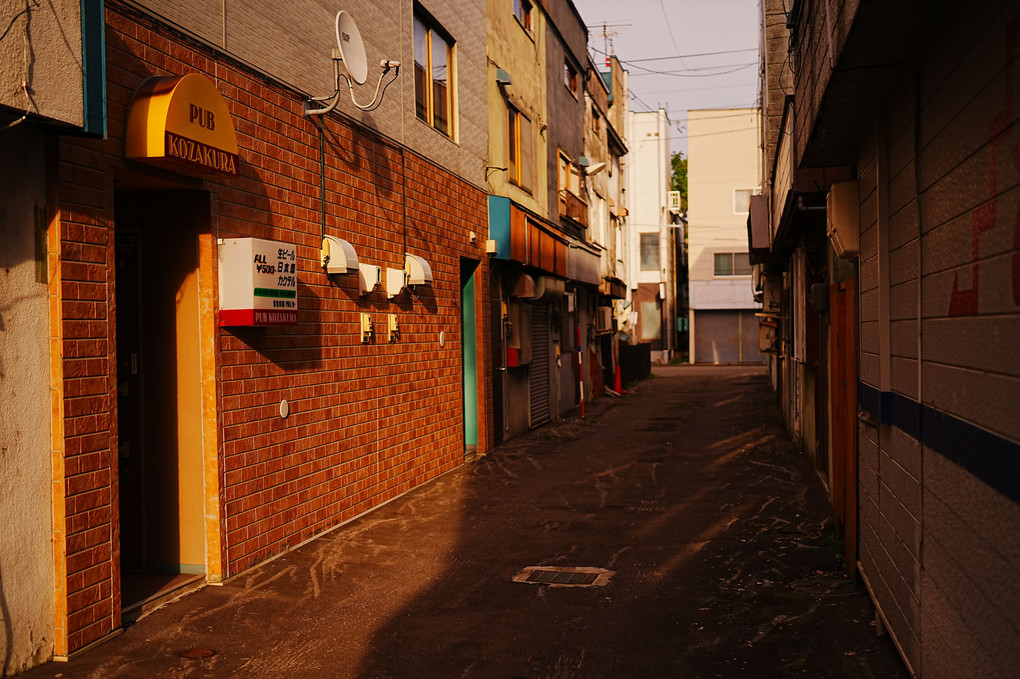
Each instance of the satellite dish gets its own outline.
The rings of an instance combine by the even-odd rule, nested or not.
[[[364,84],[367,78],[368,67],[364,44],[354,19],[346,11],[342,10],[336,14],[336,34],[340,55],[352,79],[359,85]]]

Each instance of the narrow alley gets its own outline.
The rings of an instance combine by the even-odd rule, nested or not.
[[[906,677],[890,637],[876,635],[874,611],[864,590],[846,579],[823,487],[786,433],[761,367],[658,367],[655,377],[639,383],[624,397],[597,401],[584,421],[574,415],[519,437],[364,516],[219,586],[206,586],[142,617],[122,634],[63,664],[50,663],[26,672],[25,677],[706,677]],[[517,581],[528,566],[572,567],[597,576],[591,586],[561,586]],[[567,577],[560,571],[536,579]]]

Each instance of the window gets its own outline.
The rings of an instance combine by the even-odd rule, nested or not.
[[[514,4],[513,11],[515,16],[523,28],[530,33],[532,30],[532,3],[528,0],[514,0]]]
[[[601,134],[601,117],[599,111],[592,104],[592,129],[597,135]]]
[[[533,153],[533,136],[531,120],[523,114],[512,104],[507,102],[507,158],[508,176],[510,181],[528,190],[532,189],[534,160]]]
[[[714,275],[719,276],[749,275],[752,273],[748,253],[715,253],[714,258]]]
[[[652,340],[661,339],[661,328],[662,324],[661,315],[661,303],[658,299],[654,301],[642,301],[640,304],[640,336],[642,340]]]
[[[567,88],[575,98],[578,96],[578,70],[569,62],[571,61],[565,59],[564,64],[564,83]]]
[[[453,45],[451,41],[439,33],[436,28],[423,19],[416,16],[414,20],[414,74],[416,113],[417,117],[447,136],[452,136],[453,93],[451,83],[453,56]]]
[[[659,237],[658,233],[642,233],[640,236],[640,268],[644,271],[659,271]]]
[[[749,189],[734,189],[733,204],[733,211],[737,214],[747,214],[749,211],[749,202],[752,191]]]
[[[561,151],[559,154],[559,168],[558,172],[559,184],[559,189],[568,191],[576,196],[580,196],[580,169]]]

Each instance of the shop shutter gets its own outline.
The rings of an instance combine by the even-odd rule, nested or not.
[[[550,396],[551,388],[549,358],[549,316],[547,304],[536,303],[532,305],[532,359],[530,365],[529,383],[530,401],[530,426],[534,428],[550,420]]]

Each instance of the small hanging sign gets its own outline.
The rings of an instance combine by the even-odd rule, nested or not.
[[[247,326],[292,325],[298,322],[297,307],[296,246],[287,243],[253,238],[222,239],[219,249],[220,326]]]

